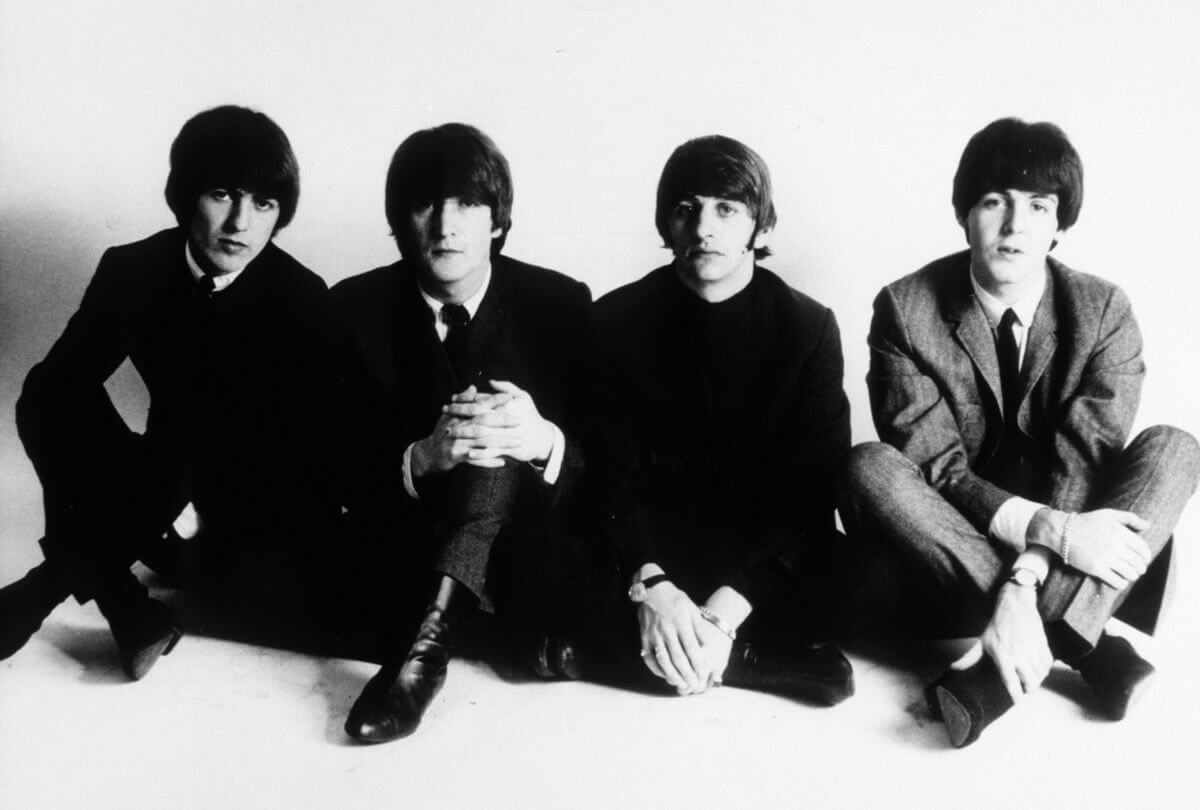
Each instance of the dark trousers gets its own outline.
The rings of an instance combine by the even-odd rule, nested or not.
[[[915,632],[938,636],[978,635],[990,620],[996,593],[1017,553],[994,543],[925,482],[920,469],[894,448],[880,443],[866,443],[852,449],[842,487],[842,517],[851,534],[873,537],[893,545],[905,568],[904,602]],[[1055,565],[1039,596],[1039,609],[1056,657],[1069,659],[1089,652],[1111,617],[1125,604],[1120,617],[1151,633],[1167,597],[1170,554],[1163,554],[1186,501],[1196,489],[1200,468],[1200,447],[1187,432],[1159,425],[1140,433],[1105,473],[1106,484],[1087,509],[1111,508],[1135,512],[1153,525],[1141,534],[1156,558],[1149,571],[1129,588],[1116,589],[1064,565]]]
[[[42,545],[46,558],[68,575],[75,597],[82,602],[92,598],[112,578],[125,573],[147,545],[157,540],[186,503],[177,477],[147,462],[143,437],[129,430],[102,388],[84,389],[67,396],[30,396],[31,384],[36,392],[38,381],[33,375],[17,407],[17,429],[42,484],[46,530]]]

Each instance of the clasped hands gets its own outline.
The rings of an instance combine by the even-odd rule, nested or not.
[[[732,649],[733,640],[702,615],[700,609],[684,591],[667,581],[647,590],[645,599],[638,607],[642,660],[650,671],[676,689],[679,695],[701,694],[710,686],[720,686]],[[719,612],[731,626],[737,626],[749,611],[749,604],[735,591],[723,586],[710,598],[708,607],[716,612],[718,602],[728,602],[730,607]],[[741,614],[736,621],[728,622],[730,613]]]
[[[494,393],[478,391],[474,385],[452,396],[450,402],[442,408],[442,413],[429,436],[414,443],[411,460],[413,475],[417,478],[429,473],[443,472],[463,463],[481,467],[501,467],[507,458],[522,462],[545,463],[553,447],[555,426],[541,416],[530,394],[510,382],[489,380]]]

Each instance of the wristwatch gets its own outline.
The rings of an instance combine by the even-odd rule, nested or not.
[[[640,603],[644,601],[649,589],[670,579],[664,574],[655,574],[631,585],[628,591],[628,597],[632,603]]]
[[[1041,583],[1036,573],[1028,568],[1018,567],[1011,570],[1007,581],[1022,587],[1032,587],[1037,588]]]

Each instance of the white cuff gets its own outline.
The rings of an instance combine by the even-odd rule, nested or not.
[[[994,538],[1016,549],[1024,549],[1026,545],[1026,533],[1033,516],[1045,505],[1017,496],[1013,496],[1004,502],[996,512],[989,525],[989,534]]]
[[[404,451],[402,463],[402,474],[404,487],[408,495],[414,499],[419,499],[419,495],[416,490],[412,475],[411,460],[412,453],[415,442],[409,444]]]
[[[544,468],[536,465],[542,472],[543,479],[547,485],[554,485],[560,473],[565,454],[565,436],[555,423],[550,423],[553,430],[553,438],[550,453]]]

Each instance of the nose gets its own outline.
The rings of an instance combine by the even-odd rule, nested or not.
[[[703,240],[712,236],[714,231],[714,224],[716,220],[716,213],[712,205],[702,204],[696,208],[693,215],[691,224],[694,230],[694,234],[698,239]]]
[[[236,192],[231,197],[231,203],[224,224],[224,230],[233,234],[247,230],[250,212],[248,195],[242,192]]]
[[[1003,224],[1004,230],[1006,234],[1017,233],[1023,232],[1026,222],[1027,214],[1020,205],[1013,204],[1006,207],[1005,217]]]
[[[456,235],[461,216],[461,206],[456,199],[447,199],[433,205],[433,222],[435,231],[439,237]]]

